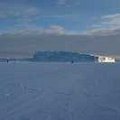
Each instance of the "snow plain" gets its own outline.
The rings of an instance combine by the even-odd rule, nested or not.
[[[78,63],[74,64],[68,63],[37,63],[21,62],[15,63],[0,63],[0,120],[120,120],[120,63],[112,64],[85,63]]]

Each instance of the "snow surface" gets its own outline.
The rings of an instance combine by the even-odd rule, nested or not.
[[[0,63],[0,120],[120,120],[120,63],[113,64],[83,63],[72,64],[68,63],[31,63],[27,62],[17,63]]]

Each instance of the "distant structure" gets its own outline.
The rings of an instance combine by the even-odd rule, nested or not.
[[[98,56],[98,62],[101,63],[115,63],[116,61],[117,60],[113,57],[103,56]]]
[[[9,59],[6,59],[7,64],[9,61]]]

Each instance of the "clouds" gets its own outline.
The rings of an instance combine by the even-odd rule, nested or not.
[[[74,6],[75,7],[80,5],[82,1],[83,0],[57,0],[57,4],[61,6],[71,7]]]
[[[42,33],[49,34],[64,34],[65,32],[65,28],[61,26],[57,25],[53,25],[48,28],[46,29],[43,29]]]
[[[52,25],[48,27],[44,28],[38,26],[32,25],[23,25],[25,26],[20,26],[16,27],[10,31],[11,30],[3,32],[1,35],[3,34],[16,35],[16,34],[19,35],[45,35],[43,34],[48,35],[62,35],[67,33],[67,30],[63,27],[59,25]]]
[[[15,19],[19,18],[17,19],[24,18],[30,18],[35,17],[39,14],[39,10],[37,8],[33,7],[20,7],[22,6],[16,7],[8,7],[10,6],[7,7],[3,8],[5,7],[0,7],[0,19],[13,19],[17,18]]]
[[[116,33],[119,29],[119,19],[120,17],[119,12],[120,11],[116,12],[107,13],[108,9],[107,7],[111,8],[111,12],[115,7],[116,9],[116,0],[110,0],[110,4],[109,6],[107,0],[96,1],[94,0],[51,0],[10,0],[1,0],[0,3],[0,31],[4,31],[9,32],[14,31],[42,31],[47,34],[58,33],[75,34],[79,34],[84,31],[88,34],[110,34],[114,32]],[[97,22],[91,18],[95,17],[99,22]],[[103,16],[99,19],[99,16]],[[112,13],[117,13],[115,14],[110,14]],[[66,27],[67,31],[64,29]],[[105,15],[105,11],[107,15]]]
[[[33,21],[34,22],[36,20],[37,20],[41,13],[40,9],[36,8],[38,7],[28,6],[16,6],[2,5],[4,6],[0,6],[0,27],[1,25],[0,31],[3,32],[7,32],[11,31],[9,32],[16,30],[17,28],[18,30],[20,26],[25,27],[28,25],[31,25]]]
[[[0,24],[4,23],[4,30],[0,28],[0,34],[8,33],[9,34],[42,34],[64,34],[66,30],[65,29],[63,26],[56,23],[52,22],[49,23],[49,19],[51,19],[51,21],[53,21],[57,22],[53,19],[64,19],[64,17],[70,17],[71,15],[61,15],[54,13],[56,14],[50,14],[46,13],[43,9],[42,11],[41,8],[30,6],[23,5],[15,6],[11,6],[4,4],[4,5],[0,7],[0,19],[1,23]],[[46,26],[41,24],[43,23],[45,24],[48,20],[48,24],[47,22]],[[41,22],[42,20],[42,23]]]
[[[117,14],[106,15],[101,17],[98,24],[93,24],[91,29],[87,31],[86,30],[86,34],[95,35],[107,35],[116,34],[120,34],[120,13],[115,13]]]
[[[59,5],[66,5],[68,1],[69,0],[58,0],[57,3]]]
[[[97,23],[95,23],[91,25],[88,26],[88,30],[86,30],[83,32],[82,32],[75,30],[72,29],[66,30],[64,25],[57,24],[51,23],[50,22],[47,26],[37,25],[37,23],[33,21],[37,20],[36,21],[38,22],[42,18],[44,18],[44,21],[48,19],[49,20],[50,18],[54,20],[57,18],[57,20],[64,19],[65,19],[72,22],[72,17],[76,14],[64,15],[45,15],[36,7],[7,7],[7,9],[5,9],[1,7],[0,10],[0,21],[1,19],[6,20],[4,19],[8,20],[10,19],[14,21],[15,21],[15,23],[13,27],[12,26],[12,31],[11,29],[7,29],[6,32],[7,33],[15,32],[16,35],[16,32],[21,34],[28,33],[46,34],[79,34],[96,35],[107,35],[116,34],[120,34],[120,13],[104,15],[99,18],[95,18],[97,19]],[[66,1],[63,2],[66,3]],[[79,18],[80,17],[76,18],[79,19]],[[78,19],[77,21],[79,21]]]
[[[111,28],[115,29],[119,29],[120,27],[120,13],[115,13],[117,14],[107,15],[102,17],[103,22],[102,23],[103,25],[107,25]]]
[[[13,34],[46,34],[64,34],[66,30],[65,30],[64,26],[61,25],[56,22],[55,19],[64,19],[64,17],[71,17],[71,13],[70,15],[66,14],[67,15],[61,14],[60,15],[55,13],[56,14],[49,14],[42,9],[37,7],[24,5],[16,5],[18,6],[11,5],[13,6],[6,4],[2,4],[4,5],[0,5],[0,21],[1,21],[0,25],[4,27],[5,29],[0,28],[0,34],[6,34],[4,33]],[[55,21],[55,23],[49,21],[51,18],[51,21]]]

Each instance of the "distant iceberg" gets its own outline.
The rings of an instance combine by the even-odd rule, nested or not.
[[[73,52],[58,51],[37,51],[39,52],[35,52],[35,54],[34,54],[32,59],[31,60],[31,61],[35,61],[48,62],[95,62],[97,59],[97,57],[93,55],[79,53]]]

